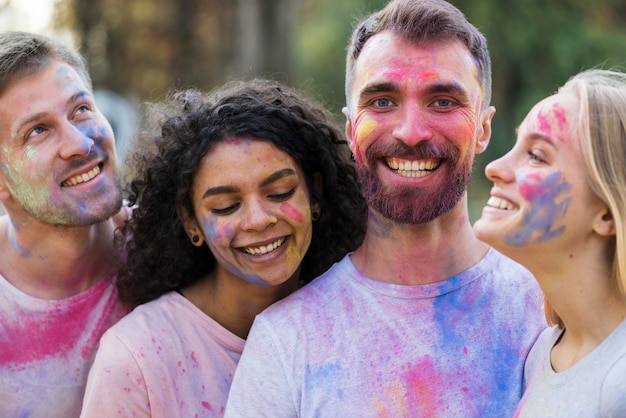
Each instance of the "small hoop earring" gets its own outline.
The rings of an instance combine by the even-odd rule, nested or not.
[[[313,211],[311,215],[313,221],[316,221],[320,219],[320,212],[318,211]]]
[[[200,240],[199,236],[195,235],[193,235],[192,238],[192,242],[194,243],[198,243]]]

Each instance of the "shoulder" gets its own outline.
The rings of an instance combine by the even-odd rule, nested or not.
[[[177,308],[176,292],[170,292],[150,302],[138,306],[112,326],[105,334],[109,338],[114,338],[128,342],[138,342],[144,339],[149,338],[158,331],[164,332],[166,328],[175,327],[177,316],[185,315]]]
[[[349,288],[354,267],[347,255],[342,260],[334,264],[331,268],[321,275],[284,299],[273,304],[260,314],[258,316],[274,321],[287,321],[286,315],[307,315],[315,311],[317,316],[327,310],[331,309],[337,296]]]

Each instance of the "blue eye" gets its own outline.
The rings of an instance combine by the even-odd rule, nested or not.
[[[389,99],[385,98],[374,99],[373,104],[377,107],[382,108],[386,108],[390,106],[391,106],[392,102]]]

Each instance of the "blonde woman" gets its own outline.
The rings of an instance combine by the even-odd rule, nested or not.
[[[510,152],[487,166],[486,175],[494,183],[489,200],[474,228],[478,237],[528,268],[533,273],[544,292],[546,317],[552,326],[544,331],[531,350],[525,366],[525,392],[515,414],[520,417],[626,417],[626,259],[626,226],[623,218],[626,212],[626,74],[607,70],[587,70],[573,77],[556,94],[538,102],[518,128],[516,144]]]

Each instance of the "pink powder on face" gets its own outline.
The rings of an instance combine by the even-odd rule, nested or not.
[[[565,133],[564,131],[567,126],[567,121],[565,109],[558,103],[553,104],[554,115],[556,120],[559,126],[559,130],[563,133]],[[565,134],[562,138],[562,139],[566,138]]]
[[[297,222],[301,223],[304,222],[304,215],[296,208],[290,204],[288,203],[283,203],[280,207],[281,212]]]
[[[545,193],[545,189],[541,182],[543,177],[536,173],[529,173],[521,172],[517,174],[517,178],[518,188],[522,197],[523,198],[528,201],[535,201],[539,197]]]
[[[548,119],[545,114],[541,111],[539,111],[537,115],[537,120],[539,124],[539,131],[548,136],[551,136],[552,131],[552,127]]]

